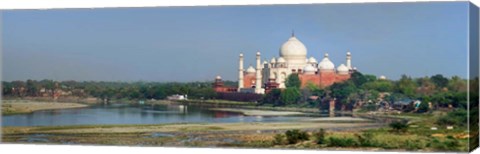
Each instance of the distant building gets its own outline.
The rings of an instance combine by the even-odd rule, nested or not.
[[[187,95],[182,95],[176,94],[174,95],[169,96],[168,95],[167,100],[187,100]]]

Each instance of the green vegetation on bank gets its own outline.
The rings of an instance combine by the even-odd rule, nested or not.
[[[164,99],[168,96],[176,94],[186,95],[190,98],[195,99],[212,99],[216,97],[216,93],[212,88],[212,82],[191,82],[187,83],[171,82],[120,82],[88,81],[79,82],[75,81],[64,81],[42,80],[40,81],[32,80],[20,81],[2,82],[2,91],[4,97],[52,97],[56,94],[60,93],[65,96],[82,97],[96,97],[108,101],[113,99],[118,100],[124,99],[129,100]],[[226,86],[236,84],[233,82],[225,81]]]
[[[288,130],[282,134],[275,134],[270,145],[277,147],[292,147],[319,148],[319,149],[332,147],[333,148],[378,148],[386,150],[392,150],[392,149],[412,151],[467,151],[467,145],[468,139],[464,137],[465,133],[461,130],[439,130],[435,131],[424,128],[416,128],[402,127],[403,131],[399,131],[396,125],[392,125],[388,128],[373,129],[357,132],[328,132],[323,129],[317,131],[309,132],[297,130]]]
[[[291,74],[286,80],[286,88],[282,90],[274,89],[264,97],[260,104],[265,105],[267,104],[275,106],[290,106],[318,108],[325,108],[325,104],[332,99],[341,104],[341,110],[351,110],[356,107],[362,107],[367,111],[373,111],[381,107],[399,105],[394,103],[405,100],[418,100],[422,102],[416,109],[411,105],[403,111],[422,113],[431,111],[432,109],[445,108],[449,107],[467,109],[467,80],[454,76],[450,79],[446,78],[441,75],[436,75],[429,77],[414,78],[404,75],[397,81],[385,79],[378,79],[372,75],[365,75],[359,72],[354,72],[348,81],[335,83],[328,87],[318,87],[311,83],[307,83],[305,87],[301,88],[299,78],[297,74]],[[471,81],[477,81],[477,78]]]

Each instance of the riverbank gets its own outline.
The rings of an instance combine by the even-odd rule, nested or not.
[[[273,148],[258,143],[268,142],[270,144],[275,133],[282,133],[290,129],[298,129],[312,131],[322,128],[331,131],[341,132],[358,131],[373,128],[382,127],[378,124],[374,123],[355,124],[343,123],[338,124],[334,123],[293,122],[280,122],[270,123],[266,122],[264,123],[197,123],[175,124],[141,125],[101,125],[79,126],[60,126],[38,127],[4,127],[2,130],[2,142],[7,143],[29,143],[68,144],[112,145],[149,146],[191,147],[243,147],[254,148],[258,145],[264,148]]]
[[[306,115],[306,113],[298,112],[280,111],[273,111],[261,110],[243,109],[225,108],[213,108],[209,110],[218,111],[224,111],[240,113],[246,116],[287,116],[302,115]]]
[[[78,108],[87,107],[90,105],[77,103],[61,102],[44,102],[40,101],[20,100],[2,100],[2,104],[1,109],[2,115],[20,114],[25,113],[30,113],[36,111],[44,110],[63,109]]]
[[[259,110],[280,111],[294,112],[311,113],[321,113],[321,112],[318,108],[296,107],[280,107],[276,106],[276,107],[272,106],[260,105],[254,102],[240,102],[236,101],[220,100],[179,100],[171,101],[159,100],[157,101],[147,101],[147,103],[151,103],[153,104],[157,103],[168,104],[172,104],[193,105],[198,105],[214,107],[221,108],[237,108],[244,109]],[[353,113],[351,112],[346,112],[336,111],[336,113],[349,114]]]
[[[4,127],[2,131],[2,143],[33,143],[37,144],[46,143],[50,144],[101,145],[144,146],[185,147],[225,147],[248,148],[262,148],[330,150],[358,150],[381,151],[466,151],[468,141],[463,130],[432,130],[422,127],[409,128],[407,132],[401,133],[394,132],[384,124],[376,123],[349,123],[300,121],[296,122],[228,123],[198,123],[143,125],[98,125],[31,127]],[[276,136],[292,129],[298,129],[310,135],[309,139],[295,144],[276,143]],[[325,129],[325,144],[317,144],[315,134],[320,129]]]

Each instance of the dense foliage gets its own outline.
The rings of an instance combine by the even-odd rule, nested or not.
[[[408,125],[406,121],[395,121],[389,124],[389,126],[390,128],[391,126],[392,130],[398,133],[403,133],[407,131],[408,127]]]
[[[49,96],[53,96],[55,93],[60,91],[68,93],[69,96],[82,97],[95,97],[108,100],[113,99],[163,99],[171,95],[177,94],[186,95],[190,98],[201,98],[208,99],[215,98],[216,94],[212,87],[212,82],[197,82],[181,83],[171,82],[167,83],[153,82],[121,82],[85,81],[81,82],[73,81],[63,81],[43,80],[39,81],[33,80],[27,80],[26,82],[22,81],[2,82],[3,96],[24,97]],[[233,83],[225,82],[229,84]]]
[[[360,105],[367,108],[366,111],[376,110],[381,103],[393,106],[400,101],[412,101],[412,103],[401,109],[407,112],[414,112],[421,113],[428,112],[436,108],[445,108],[450,107],[467,109],[467,80],[454,76],[449,79],[439,74],[430,77],[412,78],[406,75],[402,75],[400,79],[396,81],[385,79],[377,79],[374,75],[363,74],[359,72],[353,72],[350,79],[346,81],[335,83],[328,87],[320,88],[311,83],[307,83],[303,88],[300,88],[300,82],[297,74],[293,74],[288,77],[286,83],[287,88],[283,90],[268,94],[264,98],[261,103],[264,104],[271,104],[275,106],[289,106],[312,107],[323,108],[327,104],[329,100],[334,99],[342,105],[342,110],[346,109],[350,110],[355,106]],[[413,107],[413,100],[418,100],[421,102],[418,107]]]
[[[304,141],[309,140],[309,134],[307,132],[298,130],[299,129],[295,129],[293,130],[287,130],[285,133],[285,134],[288,144],[295,144],[301,141]]]
[[[323,128],[321,129],[317,132],[313,133],[313,134],[315,138],[315,143],[320,144],[324,144],[325,142],[325,135],[326,133],[324,129]]]

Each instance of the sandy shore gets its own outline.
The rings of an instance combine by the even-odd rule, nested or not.
[[[136,125],[101,125],[79,126],[62,126],[40,127],[2,127],[2,141],[6,143],[44,143],[67,144],[114,145],[153,146],[196,147],[261,147],[271,148],[274,147],[271,143],[275,134],[282,133],[287,130],[294,129],[302,129],[310,132],[317,131],[322,128],[328,131],[342,133],[357,132],[361,130],[382,127],[374,123],[329,123],[307,122],[278,122],[274,123],[217,123],[201,124],[197,123],[179,124]]]
[[[36,111],[43,110],[60,109],[79,108],[83,107],[87,107],[88,105],[76,103],[55,102],[49,102],[29,101],[13,101],[3,100],[2,103],[2,115],[14,114],[25,113],[30,113]]]
[[[299,112],[281,111],[276,111],[260,110],[242,109],[224,108],[213,108],[210,110],[220,111],[224,111],[241,113],[247,116],[277,116],[296,115],[305,115],[305,113]]]
[[[322,117],[320,118],[312,118],[303,120],[303,121],[320,122],[374,122],[371,120],[362,118],[348,117]]]
[[[214,131],[251,131],[274,130],[299,129],[317,129],[321,128],[328,129],[349,128],[360,127],[373,127],[379,125],[372,123],[327,123],[305,122],[270,122],[268,123],[221,123],[197,124],[193,123],[181,124],[169,124],[147,125],[102,125],[80,126],[63,126],[41,127],[4,127],[2,131],[5,134],[28,133],[58,133],[67,134],[100,133],[137,133],[160,132],[191,132]]]

